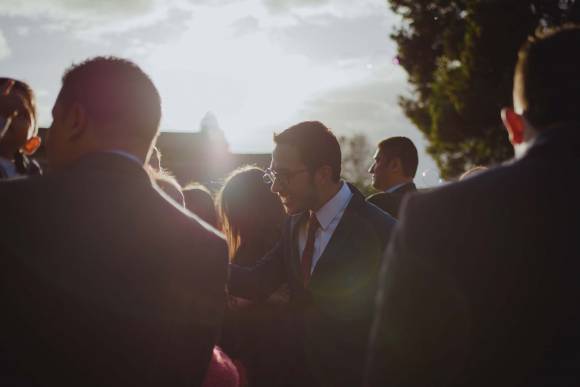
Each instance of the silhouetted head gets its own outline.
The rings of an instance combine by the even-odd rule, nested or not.
[[[97,57],[73,66],[65,72],[62,81],[62,87],[52,111],[53,121],[48,133],[47,153],[50,169],[60,169],[88,153],[113,150],[120,150],[133,154],[145,162],[158,131],[161,114],[161,103],[159,93],[150,78],[135,64],[127,60],[113,57]]]
[[[515,69],[513,95],[513,108],[503,108],[502,117],[517,155],[521,155],[525,149],[538,133],[543,130],[563,124],[576,124],[580,123],[580,66],[580,55],[575,54],[580,44],[580,27],[571,25],[549,30],[528,39],[519,51],[517,64]]]
[[[340,146],[335,136],[328,128],[318,121],[306,121],[293,126],[274,136],[275,148],[272,155],[272,162],[265,176],[271,183],[271,190],[279,196],[287,212],[291,214],[307,210],[316,210],[320,207],[337,192],[340,186],[341,160],[341,153]]]
[[[416,147],[410,139],[405,137],[391,137],[380,142],[375,153],[373,162],[368,172],[372,175],[373,187],[379,190],[384,191],[401,184],[412,182],[416,174],[418,163],[418,153]]]
[[[272,232],[278,232],[284,217],[284,210],[280,201],[276,195],[271,192],[263,180],[264,171],[260,168],[246,166],[232,172],[225,182],[218,194],[216,200],[218,214],[222,229],[228,242],[230,257],[234,257],[239,248],[245,244],[255,245],[260,244],[263,239],[268,239]]]
[[[198,183],[193,183],[187,185],[182,191],[185,202],[185,207],[191,212],[195,214],[212,226],[218,229],[217,216],[214,201],[210,192],[206,187]]]

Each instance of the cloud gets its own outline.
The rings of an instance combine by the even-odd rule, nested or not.
[[[167,19],[169,10],[173,8],[161,0],[126,0],[122,1],[110,0],[95,1],[89,0],[28,0],[16,2],[0,2],[0,16],[18,17],[28,19],[34,19],[34,24],[50,31],[59,30],[66,31],[86,40],[98,40],[103,34],[125,32],[137,28],[153,25]],[[170,4],[180,5],[183,1],[177,1]]]
[[[372,141],[387,136],[391,132],[414,130],[402,113],[397,101],[398,96],[405,91],[406,85],[403,79],[384,80],[379,78],[371,78],[363,81],[324,92],[306,101],[300,115],[306,118],[322,120],[340,133],[365,132]]]
[[[231,26],[233,35],[240,37],[247,34],[253,33],[258,31],[260,27],[259,19],[253,16],[246,16],[234,22]]]
[[[20,36],[28,36],[30,32],[30,27],[26,26],[20,26],[16,27],[16,33]]]
[[[332,15],[342,18],[358,18],[364,16],[375,15],[379,13],[388,11],[387,0],[260,0],[265,8],[273,15],[288,14],[300,17],[306,17],[320,15]]]
[[[385,18],[381,15],[371,15],[358,18],[342,18],[332,15],[324,15],[301,20],[300,24],[290,27],[275,29],[272,36],[289,52],[299,52],[317,61],[326,62],[335,62],[341,60],[347,60],[355,58],[366,58],[371,61],[374,57],[387,55],[390,51],[394,53],[393,43],[389,40],[390,24],[385,23]]]
[[[263,0],[264,5],[270,12],[275,13],[285,13],[298,8],[303,8],[307,7],[310,8],[320,6],[328,3],[330,0]]]
[[[11,55],[11,50],[5,37],[1,29],[0,31],[0,61],[7,58]]]

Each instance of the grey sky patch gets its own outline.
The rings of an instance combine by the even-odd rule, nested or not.
[[[277,14],[281,13],[285,13],[297,8],[304,7],[314,7],[326,4],[330,1],[328,0],[263,0],[265,7],[271,12]]]
[[[301,53],[318,62],[335,62],[364,57],[372,57],[378,55],[385,55],[390,51],[394,52],[393,45],[388,36],[390,29],[382,15],[374,15],[352,19],[339,18],[333,15],[324,15],[301,20],[298,25],[279,29],[273,31],[273,38],[289,52]]]
[[[8,42],[1,29],[0,31],[0,61],[1,61],[7,58],[11,55],[11,50],[8,44]]]
[[[240,37],[257,31],[260,29],[260,25],[259,21],[256,17],[250,16],[245,17],[238,20],[232,24],[233,35]]]

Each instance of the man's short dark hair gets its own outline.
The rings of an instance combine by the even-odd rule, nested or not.
[[[85,109],[90,119],[102,124],[119,123],[128,133],[116,133],[122,135],[128,135],[132,138],[151,142],[157,133],[161,116],[161,101],[158,91],[149,77],[134,63],[124,59],[113,57],[95,57],[76,65],[71,66],[64,74],[62,80],[62,87],[59,100],[64,109],[68,109],[73,103],[78,103]]]
[[[515,75],[514,97],[519,99],[522,104],[525,116],[535,129],[541,129],[548,125],[561,122],[580,122],[580,55],[576,52],[580,46],[580,26],[568,25],[559,28],[546,31],[528,39],[519,52]]]
[[[416,147],[410,139],[406,137],[391,137],[380,142],[378,146],[382,157],[386,157],[387,162],[394,159],[399,158],[403,169],[405,176],[414,178],[418,167],[418,153]]]
[[[302,162],[312,171],[323,166],[330,166],[332,170],[332,179],[337,182],[340,180],[341,166],[341,152],[339,143],[334,134],[323,124],[317,121],[306,121],[293,126],[274,136],[274,142],[278,145],[290,145],[298,149]]]

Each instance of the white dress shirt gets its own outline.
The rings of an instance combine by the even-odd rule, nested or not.
[[[315,214],[320,225],[315,234],[314,250],[312,260],[311,273],[312,273],[331,238],[343,215],[345,210],[353,195],[350,189],[346,183],[341,182],[342,186],[335,196],[322,206]],[[300,227],[299,232],[299,248],[301,258],[306,245],[308,230],[308,222],[304,222]]]

